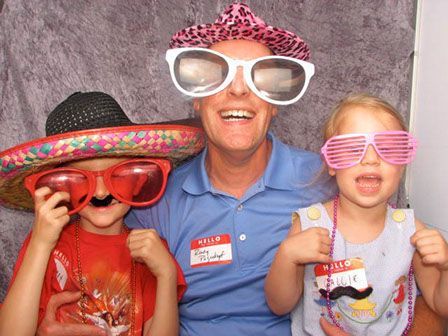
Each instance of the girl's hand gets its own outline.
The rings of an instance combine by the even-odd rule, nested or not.
[[[448,271],[448,245],[441,233],[435,229],[423,228],[423,229],[416,231],[411,238],[411,242],[416,248],[421,257],[423,264],[435,265],[440,271]]]
[[[62,201],[68,201],[70,196],[67,192],[56,192],[47,199],[45,198],[52,193],[51,189],[48,187],[43,187],[36,190],[34,195],[35,215],[33,226],[31,241],[44,244],[46,246],[52,248],[56,245],[63,227],[69,222],[70,218],[68,214],[68,208],[64,206],[56,206]]]
[[[133,229],[128,236],[127,244],[132,258],[139,262],[146,264],[149,269],[156,278],[165,277],[176,277],[177,271],[172,258],[167,249],[163,244],[157,232],[153,229]]]
[[[327,263],[331,262],[331,258],[329,257],[331,241],[328,229],[318,227],[314,227],[298,232],[294,233],[288,236],[280,246],[279,252],[292,262],[296,264],[319,263]]]

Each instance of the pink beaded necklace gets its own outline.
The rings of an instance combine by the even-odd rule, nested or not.
[[[412,293],[413,273],[413,267],[411,263],[408,274],[408,322],[405,329],[402,334],[402,336],[407,336],[412,325],[413,319],[413,297]],[[330,298],[331,277],[333,268],[329,267],[327,280],[326,283],[326,298],[327,310],[330,317],[334,325],[338,327],[342,330],[344,330],[340,324],[335,317],[331,307]],[[333,199],[333,224],[331,236],[330,257],[333,258],[334,252],[334,248],[337,226],[337,215],[339,199],[339,194]]]

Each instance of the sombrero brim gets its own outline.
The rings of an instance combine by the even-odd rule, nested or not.
[[[286,30],[266,25],[248,24],[235,24],[215,23],[213,24],[205,24],[193,26],[180,31],[173,36],[170,42],[170,48],[193,47],[202,47],[206,48],[215,43],[227,40],[234,40],[241,39],[255,41],[264,44],[276,55],[285,56],[303,60],[308,60],[310,56],[310,51],[308,45],[299,37],[295,34]]]
[[[23,184],[25,177],[34,173],[68,162],[76,160],[99,157],[122,156],[135,156],[169,158],[175,166],[189,157],[199,153],[205,145],[205,136],[201,128],[191,126],[168,124],[153,124],[149,125],[124,126],[69,132],[37,139],[14,147],[0,153],[0,204],[9,207],[21,209],[33,209],[33,200]]]

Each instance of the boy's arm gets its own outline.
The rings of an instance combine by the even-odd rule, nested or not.
[[[177,281],[177,270],[173,258],[162,242],[156,231],[152,229],[144,229],[142,230],[132,230],[128,238],[128,245],[132,258],[137,261],[145,264],[157,280],[157,286],[156,290],[154,312],[151,318],[145,322],[143,335],[157,335],[176,336],[179,332]]]
[[[287,238],[281,243],[267,276],[265,284],[265,292],[268,305],[273,312],[278,315],[282,315],[290,312],[301,298],[303,290],[303,286],[304,268],[305,264],[313,262],[327,263],[331,261],[329,257],[330,245],[330,240],[328,230],[316,227],[301,231],[300,219],[298,215],[293,215],[293,221],[292,226]]]
[[[157,277],[157,284],[155,308],[152,318],[145,322],[143,336],[155,335],[170,335],[174,336],[179,334],[179,320],[178,313],[177,290],[177,274],[175,273],[173,277],[169,275],[165,276]]]
[[[23,246],[24,252],[22,261],[20,265],[0,311],[0,335],[34,335],[37,327],[40,297],[46,269],[51,252],[51,248],[47,248],[32,241],[30,241],[28,246]]]
[[[411,238],[411,242],[416,248],[416,253],[414,254],[413,263],[416,279],[420,289],[426,302],[435,312],[443,317],[448,317],[448,244],[440,233],[436,230],[426,228],[420,221],[416,220],[416,231]]]
[[[48,262],[53,249],[56,244],[62,229],[68,222],[69,218],[66,207],[61,207],[55,208],[60,201],[68,198],[68,193],[55,193],[47,200],[44,198],[52,192],[49,188],[45,187],[35,191],[35,218],[33,226],[33,230],[21,264],[16,274],[0,311],[0,335],[34,335],[37,328],[40,298]]]

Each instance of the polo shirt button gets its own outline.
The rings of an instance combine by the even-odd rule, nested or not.
[[[243,204],[239,204],[237,208],[238,211],[242,211],[244,207]]]
[[[239,237],[240,241],[245,241],[247,237],[246,236],[245,234],[241,234]]]

